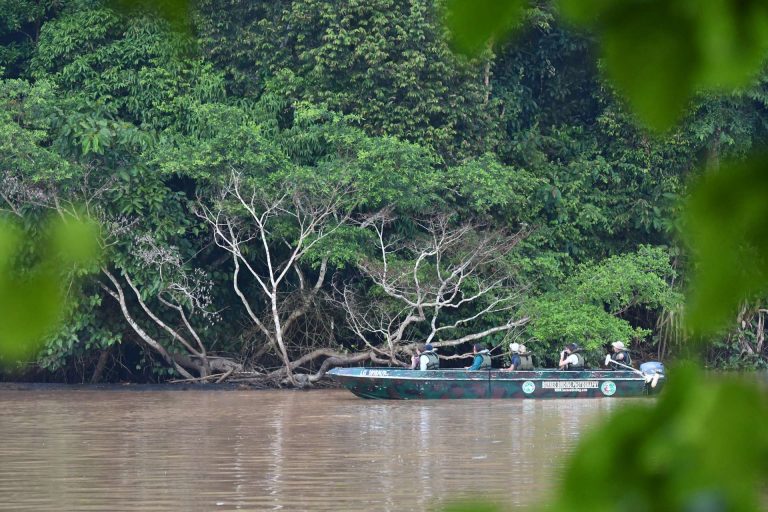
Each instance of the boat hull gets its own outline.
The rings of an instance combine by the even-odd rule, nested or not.
[[[424,371],[387,368],[337,368],[330,371],[329,375],[359,397],[372,399],[498,399],[569,398],[601,398],[646,396],[658,393],[664,385],[664,377],[659,378],[656,386],[652,386],[640,375],[631,371],[573,371],[543,370],[507,372],[495,370],[486,371],[440,370]]]

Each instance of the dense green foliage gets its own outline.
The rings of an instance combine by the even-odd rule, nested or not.
[[[376,219],[386,218],[386,248],[421,236],[435,215],[497,241],[518,232],[500,260],[482,259],[457,289],[464,297],[483,292],[462,314],[447,307],[434,325],[435,341],[449,342],[438,327],[456,324],[459,337],[531,318],[525,325],[491,332],[485,340],[495,345],[521,335],[545,362],[566,342],[578,341],[598,355],[603,344],[621,339],[643,354],[661,341],[654,328],[679,306],[686,256],[675,240],[673,219],[687,182],[700,163],[716,169],[724,159],[742,156],[765,139],[765,83],[733,95],[700,94],[677,129],[658,137],[641,128],[601,76],[594,54],[599,37],[571,30],[559,20],[556,8],[544,3],[526,8],[513,41],[480,45],[472,58],[455,55],[443,21],[447,5],[438,1],[325,1],[201,3],[184,31],[150,10],[121,11],[88,0],[71,0],[46,6],[16,2],[0,28],[2,79],[0,83],[0,155],[4,211],[32,235],[45,215],[89,215],[101,224],[102,267],[67,285],[67,320],[49,336],[37,362],[63,377],[83,379],[106,370],[112,378],[145,378],[188,371],[211,353],[248,366],[277,368],[292,360],[314,369],[330,352],[302,360],[322,348],[338,355],[358,353],[373,343],[350,326],[343,304],[344,289],[367,299],[380,318],[397,318],[401,300],[377,280]],[[405,320],[400,340],[415,343],[431,333],[426,321]],[[440,291],[434,261],[413,274],[418,285]],[[413,246],[392,254],[392,269],[420,267]],[[307,219],[331,204],[333,212],[307,231]],[[500,297],[514,297],[515,307],[497,308]],[[455,253],[447,265],[459,265],[466,252]]]
[[[628,316],[632,309],[639,306],[653,310],[670,309],[681,302],[681,297],[669,287],[668,283],[673,279],[675,273],[669,264],[669,256],[663,249],[641,246],[637,252],[623,255],[609,257],[598,264],[582,264],[556,291],[546,293],[530,301],[528,305],[533,320],[529,329],[536,340],[545,342],[546,349],[559,342],[580,344],[589,354],[586,358],[593,363],[602,359],[602,349],[613,341],[621,341],[628,345],[634,340],[643,340],[651,334],[651,330],[638,325],[633,326],[622,316]]]

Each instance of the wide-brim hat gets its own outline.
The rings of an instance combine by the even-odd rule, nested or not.
[[[616,342],[611,343],[611,345],[613,348],[620,349],[620,350],[625,348],[625,347],[624,343],[620,341],[616,341]]]
[[[512,342],[509,347],[511,352],[515,353],[521,351],[521,345],[515,342]]]

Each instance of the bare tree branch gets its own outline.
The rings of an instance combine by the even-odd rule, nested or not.
[[[507,234],[487,231],[481,226],[469,224],[453,225],[448,215],[436,215],[417,222],[421,232],[405,242],[388,236],[388,226],[395,220],[389,212],[379,212],[358,222],[360,226],[374,231],[379,259],[365,259],[359,265],[362,273],[383,292],[383,296],[357,297],[360,283],[350,282],[341,287],[334,284],[336,303],[347,312],[348,325],[357,338],[373,351],[384,345],[391,362],[402,365],[416,341],[412,338],[427,329],[425,341],[437,346],[453,346],[477,340],[495,333],[514,329],[525,324],[528,318],[512,319],[518,295],[503,267],[503,259],[523,237],[524,233]],[[509,314],[506,322],[463,335],[450,337],[451,332],[469,329],[490,315]],[[446,310],[450,310],[449,321],[444,320]]]
[[[289,334],[298,321],[306,315],[324,284],[328,263],[327,257],[322,258],[317,279],[311,289],[307,291],[304,275],[299,262],[311,250],[349,221],[349,213],[341,207],[345,194],[349,192],[348,187],[339,184],[322,193],[315,194],[294,186],[286,186],[279,193],[268,195],[244,178],[240,173],[233,171],[228,182],[222,187],[218,202],[210,206],[199,199],[197,213],[212,227],[216,244],[232,254],[234,263],[233,286],[252,321],[276,349],[281,359],[288,380],[293,383],[293,365],[289,351]],[[264,322],[253,310],[248,299],[239,285],[239,273],[241,265],[246,268],[259,285],[270,318]],[[289,240],[277,231],[288,222],[294,228]],[[291,290],[299,290],[299,302],[289,309],[285,306],[294,299]],[[296,274],[299,285],[291,284],[287,276]]]
[[[102,273],[107,276],[114,286],[114,291],[99,281],[102,288],[117,301],[126,320],[137,335],[163,358],[169,366],[173,367],[178,373],[185,377],[190,379],[194,377],[181,366],[174,359],[162,345],[144,331],[133,318],[128,309],[123,290],[119,282],[106,268],[102,267]]]

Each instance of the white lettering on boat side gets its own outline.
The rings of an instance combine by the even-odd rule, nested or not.
[[[364,370],[362,374],[365,376],[379,377],[384,376],[389,376],[389,371],[387,370]]]
[[[545,381],[541,384],[543,389],[551,389],[556,392],[571,391],[585,391],[589,389],[599,389],[599,381],[574,381],[558,380],[556,381]]]

